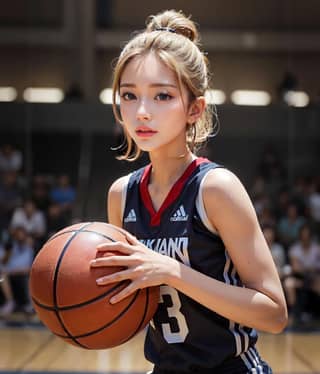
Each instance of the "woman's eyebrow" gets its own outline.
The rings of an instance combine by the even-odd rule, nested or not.
[[[175,84],[169,83],[158,82],[160,83],[155,82],[157,83],[152,83],[148,86],[153,87],[170,87],[177,88],[177,86]],[[120,88],[125,87],[136,87],[136,84],[132,83],[121,83],[120,86]]]
[[[170,83],[154,83],[149,85],[151,86],[149,87],[171,87],[176,88],[178,87],[174,84]]]

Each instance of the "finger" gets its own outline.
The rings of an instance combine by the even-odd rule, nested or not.
[[[136,237],[130,233],[126,231],[125,234],[127,241],[131,244],[136,245],[134,244],[138,244],[140,243]]]
[[[117,294],[113,296],[110,300],[110,303],[113,304],[117,303],[128,297],[138,290],[134,282],[131,282],[129,285]]]
[[[112,243],[107,242],[109,243],[104,243],[97,245],[96,250],[102,252],[120,252],[124,254],[128,254],[132,253],[132,250],[128,244],[120,242],[110,242]]]
[[[102,286],[112,283],[118,282],[122,282],[120,281],[131,279],[132,275],[132,271],[131,271],[127,269],[125,270],[116,272],[116,273],[111,274],[104,276],[101,277],[96,280],[97,285]]]
[[[113,266],[128,266],[133,264],[134,260],[127,256],[121,256],[113,255],[115,256],[99,257],[98,257],[90,261],[90,266],[93,267]]]

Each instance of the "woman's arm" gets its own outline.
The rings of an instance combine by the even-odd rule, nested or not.
[[[108,192],[107,203],[107,214],[109,223],[122,228],[122,203],[123,191],[127,184],[128,176],[124,176],[116,180],[111,186]]]
[[[260,229],[253,206],[243,186],[235,175],[224,169],[215,169],[206,178],[204,185],[203,198],[207,216],[223,240],[229,255],[245,287],[232,286],[208,277],[184,266],[177,266],[174,273],[170,275],[169,283],[173,286],[220,315],[244,325],[271,332],[280,332],[286,326],[287,320],[286,304],[279,277],[267,244]]]

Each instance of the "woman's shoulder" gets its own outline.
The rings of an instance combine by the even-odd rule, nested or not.
[[[111,223],[116,225],[120,227],[122,226],[122,217],[124,200],[124,196],[127,188],[126,187],[128,183],[130,177],[130,173],[117,179],[113,182],[108,191],[107,208],[108,221]]]
[[[210,194],[215,193],[217,196],[234,194],[236,192],[241,190],[242,194],[245,189],[242,183],[238,177],[230,170],[224,167],[217,167],[208,171],[205,178],[203,185],[203,190],[205,194],[210,193]]]
[[[122,194],[124,188],[127,186],[131,173],[126,175],[125,175],[118,178],[112,183],[109,189],[109,194],[116,195]]]
[[[258,223],[256,213],[250,197],[243,184],[235,173],[226,168],[216,168],[209,171],[203,183],[203,188],[202,192],[204,207],[210,222],[217,230],[222,235],[227,235],[232,232],[237,232],[240,237],[245,235],[249,236],[253,231],[257,232]]]

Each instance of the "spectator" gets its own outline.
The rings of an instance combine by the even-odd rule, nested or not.
[[[273,165],[270,168],[269,172],[269,176],[266,182],[266,188],[270,197],[274,199],[283,188],[285,183],[284,182],[284,178],[285,174],[283,169],[279,162],[278,162]]]
[[[31,197],[35,204],[37,208],[46,214],[50,203],[49,188],[49,184],[44,176],[40,175],[36,175],[38,176],[34,176],[32,183],[31,192]]]
[[[63,213],[61,208],[58,204],[54,203],[49,206],[47,214],[47,236],[48,238],[58,231],[62,229],[67,226],[69,222]]]
[[[320,232],[320,179],[318,179],[318,181],[315,177],[311,184],[310,189],[311,189],[310,194],[308,200],[308,204],[310,212],[311,217],[314,223],[316,232],[319,238]]]
[[[256,175],[254,178],[252,186],[250,191],[250,195],[253,200],[260,197],[261,196],[265,195],[266,191],[266,188],[265,183],[266,185],[265,179],[262,175]]]
[[[310,193],[310,182],[311,182],[310,178],[302,176],[297,176],[291,188],[292,190],[292,199],[290,200],[294,201],[297,206],[299,211],[304,215],[307,216],[308,212],[307,210],[308,206],[308,201]]]
[[[284,174],[284,171],[280,161],[280,159],[276,151],[273,146],[274,145],[268,144],[265,148],[262,154],[261,159],[258,165],[258,174],[262,176],[265,180],[267,182],[274,178],[282,178]]]
[[[304,225],[305,221],[304,217],[299,215],[297,205],[292,202],[288,204],[286,215],[281,218],[278,224],[278,229],[279,237],[281,242],[285,247],[287,250],[291,244],[292,245],[298,238],[300,229]]]
[[[258,216],[259,222],[261,226],[261,227],[268,226],[274,226],[276,225],[276,221],[273,213],[271,209],[268,205],[265,205]]]
[[[1,178],[0,185],[0,228],[5,231],[8,229],[13,212],[22,202],[22,191],[18,184],[17,177],[17,173],[14,171],[5,171],[0,177]]]
[[[284,216],[286,215],[288,208],[289,205],[291,201],[291,196],[289,188],[285,187],[280,190],[275,200],[274,209],[275,207],[275,215],[277,220],[279,220]]]
[[[35,241],[34,245],[37,251],[39,249],[45,237],[46,231],[46,221],[43,212],[37,209],[32,199],[26,199],[22,208],[18,208],[14,211],[10,225],[10,229],[13,230],[18,227],[23,227],[26,231]]]
[[[320,272],[320,246],[313,238],[311,229],[309,225],[304,225],[300,230],[298,241],[289,248],[289,258],[292,271],[292,276],[286,279],[285,284],[285,288],[288,298],[288,305],[292,308],[294,321],[297,322],[301,322],[304,315],[308,310],[309,301],[312,296],[316,295],[320,296],[320,293],[318,288]]]
[[[0,316],[4,317],[10,315],[21,302],[23,303],[22,308],[25,312],[31,312],[32,310],[28,289],[28,276],[32,263],[34,253],[27,235],[25,228],[21,226],[17,227],[13,230],[12,237],[12,243],[8,242],[2,250],[3,254],[2,261],[0,259],[0,276],[2,280],[0,283],[1,290],[5,298],[5,303],[0,309]],[[13,279],[18,283],[20,292],[23,291],[23,299],[18,300],[13,291],[12,286]]]
[[[280,279],[283,280],[285,276],[288,272],[288,269],[286,261],[286,256],[285,251],[282,245],[275,240],[276,239],[276,235],[275,230],[273,225],[264,225],[263,227],[262,225],[262,230],[267,243],[269,247],[279,275]]]
[[[270,209],[271,205],[271,202],[269,197],[265,192],[264,194],[258,195],[253,199],[253,205],[258,216],[260,216],[263,211],[265,208]]]
[[[3,144],[0,148],[0,172],[12,171],[17,172],[21,170],[22,166],[22,155],[20,151],[16,149],[10,144],[6,143],[8,144]]]
[[[63,174],[58,177],[56,186],[51,189],[50,197],[52,202],[58,204],[60,207],[62,212],[68,220],[71,220],[72,214],[73,205],[76,197],[76,193],[74,187],[71,185],[69,175]]]

